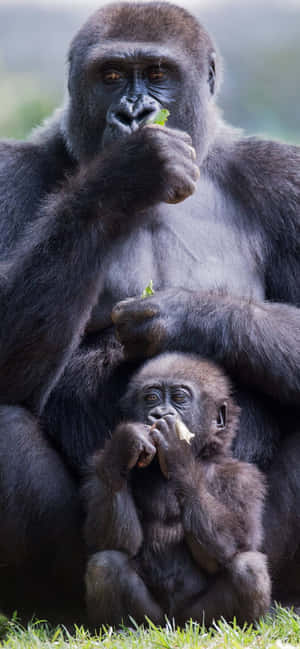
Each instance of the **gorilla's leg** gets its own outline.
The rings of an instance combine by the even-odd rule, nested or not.
[[[47,442],[40,430],[37,421],[24,409],[16,406],[0,406],[0,609],[8,613],[16,610],[22,619],[35,614],[55,622],[62,621],[66,623],[83,619],[84,603],[84,554],[81,533],[82,522],[77,488],[58,454]]]
[[[263,520],[264,528],[264,550],[268,557],[273,589],[273,598],[284,605],[300,605],[299,585],[300,581],[300,552],[299,548],[300,528],[300,435],[298,432],[284,438],[280,445],[267,475],[268,489]]]
[[[234,616],[241,625],[246,621],[250,622],[267,612],[270,606],[271,598],[271,584],[267,566],[266,556],[258,552],[249,552],[238,553],[223,572],[219,574],[203,595],[189,604],[175,617],[180,624],[184,624],[189,618],[209,626],[213,621],[223,617],[228,620],[232,620]]]
[[[129,624],[131,616],[139,625],[145,622],[145,616],[149,617],[152,621],[158,624],[163,622],[163,613],[159,606],[154,600],[143,580],[136,572],[132,563],[125,553],[117,551],[102,551],[93,555],[88,564],[86,576],[86,597],[89,620],[93,627],[98,627],[102,624],[107,624],[118,627],[123,622]]]

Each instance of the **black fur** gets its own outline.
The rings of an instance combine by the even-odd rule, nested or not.
[[[92,16],[73,41],[70,52],[69,98],[65,107],[25,143],[7,141],[0,144],[0,295],[1,307],[0,356],[0,393],[2,405],[25,408],[40,419],[39,435],[50,440],[42,453],[52,455],[42,469],[35,439],[36,422],[18,408],[18,431],[24,415],[23,440],[17,442],[10,413],[2,417],[1,490],[1,581],[0,604],[4,610],[33,611],[41,617],[53,615],[67,574],[75,570],[79,585],[84,581],[82,548],[69,552],[69,538],[80,539],[82,516],[76,495],[82,467],[90,453],[101,445],[118,420],[117,406],[137,358],[172,349],[196,352],[219,361],[237,384],[239,400],[243,402],[241,431],[234,444],[240,459],[257,462],[268,474],[270,487],[265,516],[265,549],[269,556],[277,599],[298,601],[298,552],[300,487],[298,427],[300,374],[299,255],[300,153],[297,147],[245,137],[222,122],[214,101],[220,78],[220,61],[209,35],[187,12],[168,3],[108,5]],[[31,446],[31,459],[44,507],[32,495],[24,472],[16,472],[11,452],[19,459],[21,445]],[[47,503],[48,485],[57,480],[51,457],[62,467],[62,483],[73,484],[73,509],[58,494]],[[140,294],[152,278],[156,296],[117,305],[112,317],[129,362],[121,366],[124,350],[114,337],[110,310],[119,300]],[[62,622],[70,616],[77,620],[82,601],[79,586],[65,600],[58,618]],[[39,522],[39,556],[46,558],[42,585],[31,578],[40,572],[30,515],[32,507]],[[171,114],[166,127],[142,127],[158,106],[169,108]],[[52,540],[52,519],[61,527],[61,537]],[[285,565],[296,578],[292,589],[287,583]],[[19,554],[19,535],[30,552]],[[68,534],[64,532],[64,508],[67,512]]]

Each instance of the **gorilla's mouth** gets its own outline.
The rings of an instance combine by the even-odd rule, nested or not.
[[[133,125],[133,122],[127,125],[125,124],[121,125],[113,124],[107,124],[104,130],[102,139],[102,143],[103,147],[104,147],[115,141],[127,136],[131,135],[138,127],[134,128]]]
[[[122,121],[117,122],[113,123],[108,123],[105,128],[103,135],[103,145],[107,145],[109,143],[119,139],[130,135],[146,124],[146,120],[150,116],[146,115],[145,119],[141,122],[137,120],[133,120],[122,115]]]

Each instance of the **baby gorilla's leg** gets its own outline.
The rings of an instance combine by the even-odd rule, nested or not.
[[[91,625],[97,627],[102,624],[117,626],[130,623],[129,616],[139,624],[145,623],[145,615],[157,624],[162,623],[163,619],[163,613],[159,605],[155,602],[143,580],[136,572],[130,559],[125,553],[111,550],[99,552],[93,555],[89,561],[86,574],[86,598],[88,615]]]
[[[266,556],[258,552],[249,551],[237,554],[229,564],[215,578],[204,595],[186,605],[176,616],[176,620],[181,625],[190,618],[201,623],[205,623],[207,627],[214,621],[222,617],[229,621],[235,617],[240,625],[253,621],[268,611],[271,601],[271,584],[267,566]]]

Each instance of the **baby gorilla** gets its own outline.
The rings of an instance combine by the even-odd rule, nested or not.
[[[85,532],[89,550],[94,553],[89,562],[86,577],[87,606],[91,625],[128,623],[130,616],[141,624],[147,616],[157,623],[163,623],[165,615],[182,625],[190,618],[208,624],[222,616],[229,620],[236,616],[239,623],[253,620],[268,610],[271,590],[265,555],[258,551],[262,540],[262,513],[265,490],[264,478],[255,466],[233,459],[231,452],[231,443],[235,434],[239,410],[231,398],[229,381],[214,364],[186,354],[171,353],[162,355],[146,363],[132,379],[122,403],[125,421],[118,426],[103,450],[94,455],[92,473],[85,487],[85,498],[88,508]],[[180,419],[193,435],[188,441],[180,438],[178,423]]]

